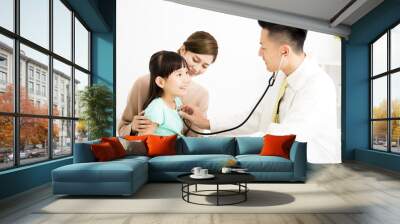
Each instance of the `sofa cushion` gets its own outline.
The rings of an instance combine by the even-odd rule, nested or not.
[[[117,160],[105,162],[79,163],[67,165],[56,169],[52,171],[53,181],[62,182],[128,182],[132,181],[133,173],[136,173],[147,176],[147,164],[145,161],[138,159],[123,159],[121,160]]]
[[[114,149],[113,150],[113,146],[108,142],[104,142],[97,144],[93,144],[91,145],[91,149],[96,159],[96,161],[100,161],[100,162],[113,160],[118,158]]]
[[[195,137],[183,137],[178,139],[177,144],[177,154],[191,155],[210,154],[216,154],[235,155],[235,139],[232,137],[201,137],[203,138]]]
[[[151,157],[157,156],[170,155],[175,155],[176,153],[176,143],[177,135],[167,136],[161,136],[151,135],[147,137],[146,142],[148,150],[148,151],[147,155]]]
[[[191,172],[192,167],[202,167],[208,169],[212,172],[218,171],[226,164],[229,159],[236,159],[230,155],[220,155],[210,154],[208,155],[184,155],[164,156],[154,157],[149,160],[149,169],[151,172],[158,171],[168,172],[172,171],[177,172]]]
[[[123,138],[119,138],[120,141],[124,148],[126,152],[126,155],[139,155],[143,156],[147,155],[147,150],[145,142],[144,142],[140,140],[127,140]]]
[[[123,138],[129,141],[138,140],[145,142],[148,136],[149,135],[143,135],[139,136],[124,136]]]
[[[263,146],[263,137],[236,137],[237,145],[236,151],[236,155],[253,154],[258,154],[260,153]]]
[[[131,163],[131,162],[136,160],[146,162],[151,158],[146,156],[133,155],[129,155],[131,156],[126,156],[126,157],[115,160],[112,162],[124,162]],[[134,161],[133,163],[135,163]]]
[[[289,160],[282,157],[275,156],[271,156],[249,155],[239,155],[235,157],[238,161],[241,168],[247,168],[249,172],[292,172],[293,170],[293,163]]]
[[[280,136],[270,135],[268,134],[264,136],[264,144],[262,149],[261,150],[260,155],[265,156],[278,156],[283,157],[287,159],[290,159],[290,150],[293,143],[296,137],[296,135],[286,135]]]
[[[105,137],[101,138],[102,143],[105,142],[109,142],[114,150],[115,154],[117,158],[121,158],[126,156],[126,152],[123,146],[117,137]]]
[[[95,162],[96,160],[92,151],[91,150],[91,145],[94,144],[98,144],[101,142],[98,138],[98,140],[96,140],[84,142],[75,143],[75,146],[73,156],[73,162],[76,163]]]

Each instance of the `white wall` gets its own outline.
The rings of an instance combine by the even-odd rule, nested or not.
[[[176,51],[190,34],[196,31],[203,30],[209,32],[217,39],[219,46],[219,54],[215,63],[209,67],[208,71],[194,80],[207,87],[210,93],[210,101],[209,116],[219,117],[238,110],[250,110],[263,92],[270,74],[267,74],[264,63],[258,56],[260,28],[255,20],[181,5],[159,0],[140,1],[118,0],[117,5],[117,120],[120,118],[126,104],[127,96],[132,85],[137,77],[148,73],[148,64],[150,56],[155,52],[161,50],[171,50]],[[307,54],[315,58],[322,64],[336,67],[340,66],[340,40],[332,36],[318,33],[310,32],[306,41],[305,50]],[[331,74],[335,81],[340,91],[340,69],[331,69],[332,71],[337,70],[339,74]],[[267,101],[273,101],[277,87],[267,96]]]

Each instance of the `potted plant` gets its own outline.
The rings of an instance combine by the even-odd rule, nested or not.
[[[107,130],[112,126],[113,104],[113,97],[112,93],[109,88],[104,85],[100,84],[95,84],[91,86],[87,86],[84,90],[79,93],[79,105],[81,109],[81,121],[78,122],[80,129],[83,126],[87,127],[88,136],[89,140],[97,139],[103,137],[110,136],[110,134]]]

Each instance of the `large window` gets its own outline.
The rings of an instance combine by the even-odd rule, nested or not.
[[[74,142],[87,139],[86,125],[79,122],[79,106],[73,106],[79,104],[79,91],[90,84],[90,32],[87,27],[64,0],[0,0],[0,19],[0,170],[9,169],[21,166],[72,155]]]
[[[371,143],[371,149],[395,153],[400,153],[400,24],[392,28],[382,35],[370,45],[371,59]]]

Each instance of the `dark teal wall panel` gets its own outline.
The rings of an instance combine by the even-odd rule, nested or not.
[[[42,163],[5,171],[0,172],[0,199],[11,196],[18,193],[29,190],[30,189],[42,185],[51,181],[51,171],[56,168],[62,166],[67,165],[72,163],[72,157],[64,158],[64,159],[49,161]]]
[[[92,33],[92,65],[93,79],[93,83],[101,83],[106,85],[112,89],[113,87],[113,72],[114,68],[113,55],[113,33]]]
[[[346,67],[345,68],[345,80],[342,85],[346,89],[345,98],[343,110],[345,110],[345,115],[342,119],[346,119],[344,128],[345,138],[345,143],[343,146],[342,156],[344,160],[350,160],[354,159],[354,149],[358,147],[368,148],[369,144],[369,84],[369,72],[368,68],[369,64],[368,53],[368,45],[355,45],[345,44],[344,50],[345,56],[344,58]]]
[[[111,30],[99,8],[99,0],[66,0],[66,1],[79,15],[84,21],[87,26],[94,32],[111,32]],[[111,2],[115,2],[112,0],[105,0]]]
[[[371,165],[380,167],[400,172],[400,155],[395,155],[390,153],[382,152],[374,150],[360,149],[356,149],[355,152],[355,160],[366,163]]]
[[[98,83],[106,85],[112,92],[114,96],[113,98],[115,99],[115,95],[114,70],[114,37],[113,33],[92,33],[92,78],[93,84]],[[112,127],[109,128],[109,132],[111,135],[115,135],[115,126],[116,120],[115,115],[112,117],[113,123]],[[114,109],[115,112],[115,106]]]

